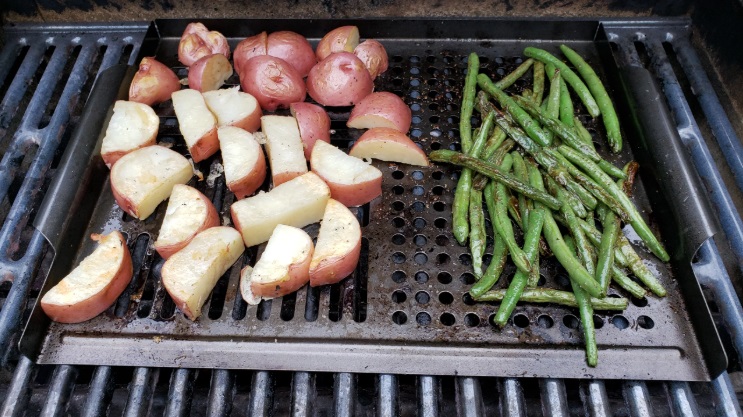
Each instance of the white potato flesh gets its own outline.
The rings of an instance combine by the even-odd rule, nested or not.
[[[311,237],[301,229],[280,224],[274,230],[263,253],[254,268],[250,278],[252,291],[255,296],[281,296],[296,291],[309,281],[309,267],[314,248]]]
[[[314,286],[335,283],[351,274],[356,268],[360,253],[361,229],[357,218],[343,203],[330,199],[326,207],[310,267],[311,284]]]
[[[154,144],[159,127],[159,119],[152,108],[145,104],[129,101],[119,100],[114,103],[113,114],[108,124],[101,148],[101,153],[107,165],[111,165],[124,154],[141,147]]]
[[[202,93],[208,107],[217,118],[219,126],[236,126],[242,128],[251,132],[255,132],[260,126],[260,119],[262,111],[256,99],[251,95],[247,93],[239,91],[238,87],[233,88],[221,89]]]
[[[241,295],[246,303],[250,305],[258,305],[261,300],[274,298],[272,297],[266,297],[256,296],[252,291],[251,285],[252,279],[253,267],[247,265],[241,270],[240,281],[240,289]]]
[[[194,320],[201,315],[201,309],[220,277],[237,261],[244,251],[244,247],[241,241],[240,233],[230,227],[220,226],[207,229],[197,234],[194,238],[186,247],[172,255],[164,264],[162,268],[162,276],[163,284],[177,306],[189,319]]]
[[[311,157],[311,163],[312,171],[317,173],[329,186],[332,198],[337,200],[347,206],[357,206],[367,203],[381,194],[382,172],[378,169],[359,158],[351,156],[334,146],[321,141],[316,141]]]
[[[253,193],[257,188],[261,186],[265,178],[265,158],[261,147],[251,133],[237,127],[225,126],[218,129],[220,144],[226,181],[229,188],[240,198]]]
[[[180,154],[165,147],[155,145],[136,150],[125,155],[114,164],[111,171],[111,187],[117,202],[122,209],[131,215],[142,220],[148,217],[157,207],[160,203],[169,197],[175,184],[186,184],[193,175],[193,169],[188,160]]]
[[[178,120],[180,132],[183,136],[186,143],[190,149],[196,146],[200,140],[216,127],[216,119],[207,106],[205,101],[202,95],[199,91],[191,89],[185,89],[172,93],[172,100],[175,113]]]
[[[249,247],[268,241],[276,226],[280,224],[301,227],[319,221],[322,217],[327,202],[330,197],[330,190],[324,181],[314,173],[308,172],[276,187],[269,192],[259,194],[238,201],[232,204],[231,209],[232,219],[236,227],[242,234],[245,245]]]
[[[187,239],[198,231],[204,224],[208,217],[210,201],[204,199],[199,191],[189,186],[181,184],[177,184],[173,188],[162,224],[159,231],[157,239],[155,243],[155,247],[167,246],[177,244]]]
[[[263,116],[261,119],[262,131],[266,136],[266,148],[268,155],[272,174],[275,186],[285,182],[297,176],[307,172],[307,163],[304,155],[304,151],[297,122],[295,118],[290,116]]]

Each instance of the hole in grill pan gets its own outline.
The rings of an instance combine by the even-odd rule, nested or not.
[[[575,316],[571,314],[568,314],[563,317],[563,323],[567,328],[572,329],[576,329],[579,327],[580,323],[579,319]]]
[[[440,317],[440,321],[443,325],[448,326],[455,324],[456,320],[453,314],[447,312],[443,313],[442,313]]]
[[[401,303],[405,301],[406,301],[407,297],[406,293],[402,290],[397,290],[392,293],[391,298],[393,302],[397,303]]]
[[[365,322],[367,315],[367,299],[368,277],[368,267],[369,245],[368,239],[362,237],[361,244],[361,250],[358,264],[354,276],[353,310],[353,320],[357,322]]]
[[[395,283],[401,283],[405,281],[406,277],[406,276],[405,272],[401,271],[394,271],[391,277],[392,279]]]
[[[513,324],[520,328],[525,328],[529,326],[529,319],[526,315],[522,314],[516,314],[513,318]]]
[[[392,321],[396,324],[401,325],[406,323],[407,321],[407,316],[405,312],[401,311],[397,311],[392,314]]]
[[[346,279],[336,284],[330,285],[330,293],[329,306],[328,317],[331,321],[336,322],[340,321],[342,317],[343,304],[342,303],[342,296],[343,292],[341,287],[345,285]]]
[[[432,319],[429,313],[425,312],[421,312],[416,315],[416,321],[419,325],[426,326],[430,324],[432,320]]]
[[[312,322],[317,320],[319,313],[319,301],[321,289],[320,287],[315,287],[307,286],[306,302],[305,309],[305,318],[308,322]]]
[[[625,329],[629,327],[629,322],[624,316],[620,315],[615,316],[611,318],[611,323],[616,327],[621,330],[621,329]]]
[[[142,290],[137,311],[137,317],[142,318],[149,316],[153,304],[156,286],[160,279],[160,271],[164,262],[164,261],[156,252],[153,256],[153,260]]]
[[[429,278],[429,275],[424,271],[417,271],[415,275],[415,281],[418,283],[424,283],[428,282]]]
[[[417,303],[423,305],[427,304],[430,300],[430,296],[427,292],[423,291],[419,291],[415,296],[415,299]]]
[[[447,284],[451,283],[452,279],[452,277],[450,273],[443,271],[437,275],[437,280],[442,284]]]
[[[258,305],[256,311],[256,318],[261,321],[265,321],[269,319],[271,311],[272,300],[262,300]]]
[[[447,305],[451,304],[453,302],[454,298],[452,294],[448,292],[443,292],[439,294],[439,300],[442,304]]]
[[[554,321],[550,316],[546,315],[540,315],[537,319],[537,325],[540,327],[547,329],[552,328],[554,324]]]
[[[282,302],[280,312],[280,318],[284,321],[291,321],[294,316],[296,302],[297,292],[293,292],[282,297]]]
[[[469,292],[465,292],[462,297],[462,301],[467,305],[473,305],[477,304],[477,300],[476,302]]]
[[[654,326],[654,322],[650,317],[642,315],[638,317],[637,322],[639,326],[640,327],[644,329],[652,329]]]
[[[213,320],[219,319],[221,317],[225,301],[229,279],[231,274],[232,268],[231,268],[218,280],[211,294],[209,304],[208,317]]]
[[[115,317],[123,317],[129,309],[131,295],[140,287],[143,279],[141,272],[143,265],[147,265],[146,254],[149,238],[147,234],[143,234],[138,236],[135,242],[129,248],[131,254],[133,271],[133,279],[118,299],[114,311]]]
[[[599,316],[597,315],[593,315],[593,321],[595,330],[596,329],[600,329],[602,328],[604,324],[604,320]]]
[[[479,325],[480,323],[480,319],[478,315],[474,313],[467,313],[464,318],[464,322],[467,327],[475,327]]]
[[[423,229],[426,225],[427,224],[426,220],[420,217],[418,217],[414,219],[413,224],[414,228],[418,230],[419,230]]]

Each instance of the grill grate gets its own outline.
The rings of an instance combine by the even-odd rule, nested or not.
[[[115,58],[104,59],[113,45],[131,44],[134,57],[145,27],[96,27],[57,28],[30,26],[18,30],[6,29],[6,43],[0,55],[0,91],[2,95],[2,169],[9,167],[21,185],[16,193],[3,191],[2,213],[4,222],[2,236],[21,236],[21,245],[6,257],[7,245],[0,256],[0,271],[15,282],[4,281],[0,290],[0,352],[9,351],[11,359],[0,375],[0,398],[4,399],[0,415],[194,415],[338,415],[422,416],[455,415],[475,416],[496,414],[513,416],[530,415],[741,415],[727,372],[711,383],[597,381],[434,377],[424,376],[367,375],[215,370],[204,370],[75,366],[37,366],[24,357],[17,358],[7,349],[16,335],[22,312],[28,298],[36,295],[32,282],[37,269],[48,270],[48,264],[43,264],[45,250],[43,239],[28,226],[41,197],[36,195],[24,209],[30,212],[25,219],[7,215],[12,210],[19,211],[18,197],[30,189],[23,178],[33,169],[7,162],[9,145],[18,143],[8,133],[16,130],[28,108],[18,97],[14,106],[8,92],[23,75],[18,70],[33,51],[30,45],[42,43],[52,35],[56,41],[78,38],[80,43],[100,44],[94,64],[87,69],[91,74],[120,60]],[[706,283],[718,300],[731,299],[733,303],[718,302],[731,331],[743,329],[735,320],[735,304],[739,306],[725,274],[716,247],[706,244],[697,264],[703,267],[713,264]],[[78,92],[58,101],[69,105],[56,108],[71,109],[69,119],[54,127],[61,138],[54,155],[46,160],[44,185],[52,174],[82,104],[92,81],[91,75]],[[457,276],[415,274],[405,280],[456,282]],[[27,233],[11,235],[5,230],[17,230],[21,222]],[[11,125],[5,115],[11,113],[17,124]],[[407,303],[420,296],[406,293]],[[672,95],[666,90],[672,108],[674,103]],[[19,108],[16,112],[6,112],[8,108]],[[692,124],[695,116],[688,111]],[[726,311],[725,303],[734,307]],[[46,139],[54,134],[43,134]]]

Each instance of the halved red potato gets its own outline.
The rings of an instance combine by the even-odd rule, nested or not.
[[[185,247],[200,231],[220,225],[220,218],[212,202],[204,195],[194,188],[183,184],[176,184],[173,188],[170,196],[165,215],[158,234],[157,239],[154,243],[154,247],[163,259],[167,259],[173,254]]]
[[[218,133],[222,155],[225,176],[228,188],[234,193],[238,200],[254,193],[264,182],[266,175],[266,163],[262,149],[251,133],[236,127],[226,126],[218,128]]]
[[[253,295],[257,297],[279,297],[294,292],[306,284],[309,280],[309,270],[314,247],[310,236],[303,230],[295,227],[279,224],[275,228],[261,257],[257,262],[250,277],[250,284]]]
[[[347,206],[356,206],[364,204],[382,194],[382,172],[378,169],[359,158],[348,155],[333,145],[322,142],[317,142],[311,155],[311,165],[312,171],[319,175],[329,186],[331,193],[331,197]]]
[[[204,56],[220,53],[229,59],[230,55],[230,49],[226,38],[220,32],[214,31],[209,31],[202,23],[194,22],[187,25],[181,38],[178,49],[178,60],[184,65],[188,67],[192,65]]]
[[[193,168],[187,159],[178,153],[162,146],[155,145],[138,149],[123,156],[112,167],[110,177],[112,193],[118,205],[127,213],[136,218],[143,220],[153,213],[159,204],[169,197],[175,184],[186,184],[193,175]]]
[[[280,107],[287,108],[290,103],[304,101],[306,97],[306,87],[302,76],[292,65],[282,59],[266,55],[254,57],[242,65],[239,74],[242,90],[254,96],[264,110],[273,111]]]
[[[353,273],[357,266],[360,254],[362,234],[358,220],[354,214],[341,202],[331,199],[326,206],[310,266],[310,286],[317,286],[336,283]]]
[[[109,168],[120,158],[127,153],[137,149],[155,144],[159,126],[159,119],[152,108],[148,105],[136,102],[119,100],[114,103],[113,114],[106,129],[101,148],[101,155],[104,161]]]
[[[310,159],[312,150],[315,142],[319,140],[328,143],[330,142],[330,129],[331,121],[326,111],[321,107],[312,103],[302,102],[297,102],[290,105],[291,114],[295,117],[297,121],[306,159]]]
[[[253,269],[254,268],[248,265],[241,270],[240,279],[240,292],[243,299],[247,304],[252,305],[258,305],[261,301],[261,300],[274,298],[272,297],[264,297],[256,296],[252,291],[251,284]]]
[[[313,67],[307,78],[307,92],[318,103],[325,106],[349,106],[358,103],[365,97],[372,93],[374,86],[373,81],[363,62],[354,54],[347,52],[337,52],[328,56]]]
[[[245,130],[249,132],[256,132],[260,127],[260,119],[262,115],[262,111],[256,99],[251,95],[247,93],[239,91],[238,87],[222,89],[202,93],[208,109],[216,116],[218,122],[218,126],[234,126]]]
[[[294,32],[288,31],[279,31],[268,34],[267,41],[267,55],[283,59],[294,67],[302,77],[306,77],[310,70],[316,63],[317,59],[311,45],[304,36]]]
[[[265,31],[247,38],[238,43],[233,53],[234,70],[240,75],[241,70],[246,62],[253,57],[267,55],[267,34]]]
[[[228,226],[219,226],[204,230],[196,235],[186,247],[172,255],[163,265],[161,272],[163,285],[175,304],[189,320],[196,320],[201,314],[201,309],[220,277],[240,258],[245,248],[242,243],[239,232]]]
[[[90,238],[98,242],[97,248],[66,276],[43,296],[40,302],[41,308],[53,321],[64,323],[77,323],[86,321],[98,315],[110,307],[126,288],[132,278],[133,272],[132,260],[123,235],[118,231],[114,231],[106,235],[93,234]]]
[[[327,202],[330,197],[330,190],[324,181],[314,173],[309,172],[276,187],[267,193],[262,193],[237,201],[231,205],[231,215],[234,225],[241,233],[246,246],[250,247],[267,241],[277,224],[283,224],[296,227],[302,227],[321,220]]]
[[[213,54],[202,57],[198,60],[189,68],[188,77],[189,88],[202,92],[205,92],[219,89],[233,73],[232,66],[227,58],[221,54]]]
[[[429,161],[424,151],[422,150],[404,134],[395,129],[383,127],[378,127],[366,131],[356,142],[348,154],[363,159],[377,159],[385,161],[405,163],[410,165],[429,166]]]
[[[217,135],[217,122],[215,117],[209,110],[201,93],[192,89],[183,89],[172,94],[173,106],[179,125],[179,129],[188,147],[190,153],[194,162],[198,162],[207,158],[215,153],[219,150],[219,143]]]
[[[408,132],[411,125],[412,115],[410,108],[406,105],[400,97],[395,94],[388,92],[375,92],[362,99],[353,109],[347,123],[348,127],[359,129],[368,129],[378,127],[383,127],[392,128],[404,133]]]
[[[156,60],[154,57],[143,57],[140,63],[138,70],[135,74],[130,85],[129,94],[129,101],[142,103],[150,106],[161,103],[170,99],[173,92],[180,90],[181,86],[180,81],[177,76],[170,68]]]
[[[262,131],[266,137],[266,149],[269,159],[274,187],[279,185],[307,172],[307,162],[304,155],[303,144],[301,140],[297,120],[292,116],[275,116],[271,115],[261,117]]]
[[[325,35],[319,42],[315,52],[318,60],[322,60],[332,53],[341,52],[353,52],[356,47],[359,43],[359,29],[355,26],[343,26],[332,30]]]
[[[380,74],[384,73],[388,68],[388,55],[383,45],[379,42],[373,39],[369,39],[357,45],[353,52],[366,66],[373,80]]]

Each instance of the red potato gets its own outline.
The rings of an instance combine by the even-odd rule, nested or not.
[[[277,224],[282,224],[297,227],[302,227],[320,220],[330,195],[330,190],[324,181],[314,173],[309,172],[305,174],[278,186],[266,193],[262,193],[237,201],[231,205],[231,215],[234,225],[241,233],[246,246],[250,247],[267,241]]]
[[[193,168],[187,159],[178,153],[162,146],[155,145],[138,149],[123,156],[112,167],[110,177],[112,193],[118,205],[127,213],[136,218],[143,220],[153,213],[159,204],[169,197],[175,184],[186,184],[193,175]]]
[[[230,55],[230,49],[226,38],[220,32],[214,31],[210,31],[201,23],[193,22],[186,27],[180,41],[178,49],[178,60],[187,67],[191,66],[200,59],[206,56],[214,54],[221,54],[229,59]]]
[[[254,193],[265,181],[266,173],[266,163],[262,149],[251,133],[236,127],[226,126],[218,128],[218,133],[222,155],[225,176],[228,188],[234,193],[237,199],[241,199]]]
[[[219,226],[220,218],[212,202],[204,195],[194,188],[183,184],[176,184],[173,188],[170,196],[165,215],[155,242],[154,247],[163,259],[166,259],[183,248],[200,232],[211,227]]]
[[[215,153],[219,150],[219,143],[217,135],[217,122],[214,116],[209,110],[201,93],[192,89],[186,89],[173,93],[172,97],[174,110],[179,124],[179,129],[188,147],[190,153],[194,162],[198,162],[207,158]]]
[[[216,117],[218,122],[218,126],[232,126],[240,128],[250,132],[256,132],[260,127],[260,119],[262,115],[262,111],[256,99],[251,95],[247,93],[239,91],[238,87],[233,88],[222,89],[206,92],[202,94],[208,108]]]
[[[159,126],[159,119],[152,108],[145,104],[128,101],[119,100],[114,103],[113,114],[106,129],[101,148],[101,155],[104,161],[109,168],[120,158],[127,153],[137,149],[155,144]]]
[[[291,103],[304,101],[306,97],[306,87],[302,76],[293,66],[282,59],[266,55],[253,58],[241,65],[239,76],[242,90],[254,96],[264,110],[273,111],[280,107],[287,108]]]
[[[364,204],[381,195],[382,191],[382,172],[361,159],[351,156],[334,146],[323,142],[317,142],[312,153],[311,160],[312,171],[319,175],[329,186],[331,193],[331,197],[347,206],[358,206]]]
[[[402,133],[406,133],[410,129],[412,118],[412,114],[410,109],[398,95],[388,92],[375,92],[362,99],[353,109],[347,123],[348,127],[359,129],[368,129],[378,127],[384,127],[396,129]]]
[[[275,228],[261,257],[257,262],[250,277],[250,285],[253,295],[257,297],[278,297],[294,292],[306,284],[309,280],[309,270],[314,247],[310,236],[301,229],[280,224]]]
[[[161,271],[163,285],[175,304],[187,318],[193,321],[199,317],[203,306],[220,277],[240,258],[245,248],[241,241],[240,234],[233,227],[219,226],[207,229],[197,234],[186,247],[172,255],[163,265]]]
[[[248,265],[241,270],[240,279],[240,292],[242,297],[247,304],[252,305],[258,305],[262,300],[274,298],[272,297],[264,297],[256,296],[252,291],[251,284],[253,269],[254,268]]]
[[[326,206],[310,266],[310,283],[312,287],[336,283],[353,273],[358,263],[361,247],[361,239],[362,235],[359,223],[355,215],[348,210],[342,203],[331,199]]]
[[[388,68],[388,55],[383,45],[379,42],[373,39],[369,39],[357,45],[353,52],[366,66],[373,80],[379,75],[385,72]]]
[[[180,81],[177,76],[170,68],[151,57],[144,57],[140,62],[138,70],[135,74],[130,85],[129,94],[129,101],[142,103],[151,106],[161,103],[170,99],[173,92],[180,90],[181,86]]]
[[[320,40],[316,49],[316,55],[318,60],[321,61],[331,54],[338,52],[353,52],[359,42],[360,37],[358,28],[355,26],[341,26],[329,32]]]
[[[223,54],[212,54],[201,58],[197,61],[189,68],[188,77],[189,88],[202,92],[205,92],[219,89],[233,73],[232,67],[228,59]]]
[[[321,105],[328,106],[349,106],[357,103],[373,92],[374,85],[371,77],[363,62],[353,54],[348,52],[339,52],[332,54],[314,66],[307,77],[307,90],[310,96]]]
[[[317,140],[330,143],[330,129],[331,121],[326,111],[321,107],[311,103],[303,102],[297,102],[290,105],[291,114],[296,118],[299,127],[300,137],[302,141],[305,155],[305,158],[309,160],[314,145]]]
[[[277,116],[269,115],[261,117],[262,130],[266,137],[266,149],[269,159],[274,187],[290,180],[307,172],[307,162],[304,155],[303,147],[296,118],[288,116]]]
[[[267,55],[267,33],[264,31],[259,34],[249,37],[243,40],[238,44],[233,52],[234,69],[239,74],[247,61],[254,57]]]
[[[429,161],[424,151],[423,151],[404,134],[394,129],[382,127],[367,130],[356,142],[348,154],[363,159],[377,159],[392,162],[397,162],[421,166],[429,166]]]
[[[288,31],[279,31],[268,34],[267,41],[267,55],[283,59],[294,67],[302,77],[306,77],[310,70],[316,63],[317,59],[311,45],[304,36],[294,32]]]
[[[98,242],[97,248],[66,276],[43,296],[40,302],[41,308],[53,321],[64,323],[79,323],[89,320],[103,312],[110,307],[126,288],[132,279],[133,271],[132,260],[123,235],[118,231],[114,231],[106,235],[93,234],[90,238]]]

